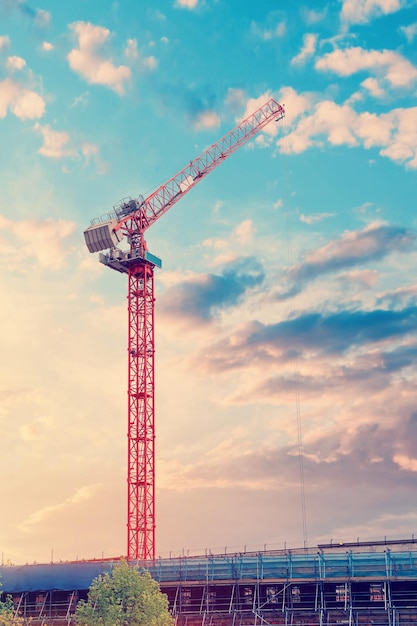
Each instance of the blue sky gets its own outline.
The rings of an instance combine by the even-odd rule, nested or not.
[[[19,563],[54,559],[123,555],[126,550],[126,359],[127,325],[125,277],[105,268],[84,246],[83,231],[94,217],[108,212],[123,196],[148,195],[271,96],[286,106],[285,120],[271,125],[214,171],[148,231],[148,248],[164,261],[156,276],[157,418],[157,553],[302,545],[304,538],[300,483],[299,432],[302,436],[307,542],[410,537],[416,530],[417,415],[416,402],[417,319],[416,244],[417,103],[417,3],[413,0],[337,0],[325,3],[237,2],[226,0],[104,1],[0,0],[0,319],[1,323],[0,403],[1,465],[4,509],[0,523],[0,547],[5,559]]]

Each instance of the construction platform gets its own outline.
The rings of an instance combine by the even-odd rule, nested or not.
[[[417,625],[417,540],[407,540],[360,543],[328,544],[306,549],[252,552],[164,558],[151,562],[137,562],[140,566],[146,568],[167,595],[176,626],[254,626],[279,624],[285,626],[406,626]],[[70,626],[73,622],[73,616],[78,600],[87,598],[88,589],[93,579],[103,573],[111,571],[118,560],[97,560],[72,562],[0,567],[0,578],[3,596],[11,593],[16,611],[33,625]]]

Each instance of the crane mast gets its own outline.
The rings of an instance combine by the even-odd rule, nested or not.
[[[160,259],[149,252],[144,236],[146,230],[210,172],[275,118],[277,122],[285,116],[284,108],[272,98],[245,119],[148,197],[125,198],[115,205],[112,212],[99,218],[95,218],[84,232],[86,244],[90,252],[100,252],[99,257],[100,262],[128,276],[128,387],[127,532],[127,560],[155,560],[155,390],[154,369],[155,347],[154,324],[154,268],[162,266]],[[123,250],[116,246],[126,235],[129,246],[129,250]]]

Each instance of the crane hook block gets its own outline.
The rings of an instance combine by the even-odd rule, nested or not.
[[[114,219],[93,224],[84,231],[85,242],[90,253],[92,253],[113,248],[123,239],[123,235],[120,230],[115,231],[115,227],[118,223],[116,219]]]

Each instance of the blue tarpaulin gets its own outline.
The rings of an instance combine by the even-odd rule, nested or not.
[[[112,570],[112,563],[103,561],[62,563],[0,567],[0,592],[5,593],[20,593],[24,592],[58,590],[67,591],[88,589],[95,577]]]

